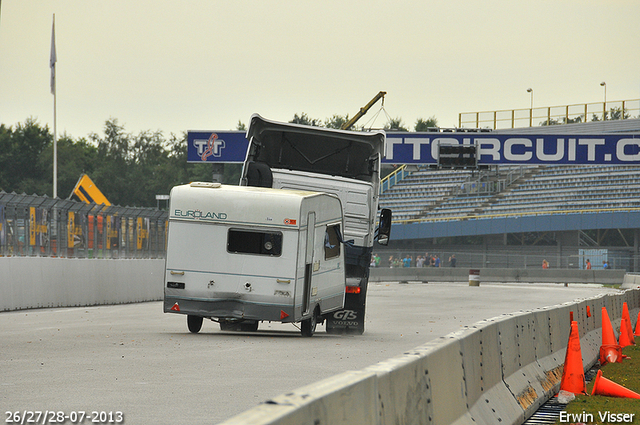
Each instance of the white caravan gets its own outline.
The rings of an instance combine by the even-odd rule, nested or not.
[[[339,197],[330,194],[307,191],[222,185],[218,183],[196,183],[175,187],[171,190],[164,291],[164,312],[186,314],[189,331],[197,333],[201,328],[204,317],[220,323],[221,329],[255,331],[261,321],[301,322],[302,335],[311,336],[322,316],[343,308],[345,296],[345,251],[342,245],[343,209]]]

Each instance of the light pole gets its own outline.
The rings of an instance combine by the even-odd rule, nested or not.
[[[606,96],[606,81],[605,83],[604,81],[599,84],[604,87],[604,94],[603,111],[603,120],[606,120]]]
[[[530,93],[530,127],[532,126],[533,104],[533,89],[528,87],[527,92]]]

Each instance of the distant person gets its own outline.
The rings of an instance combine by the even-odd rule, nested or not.
[[[435,255],[434,260],[434,267],[440,267],[441,263],[441,261],[438,255]]]
[[[457,259],[456,261],[455,254],[452,254],[449,258],[449,263],[450,267],[456,267]]]
[[[422,268],[424,264],[425,259],[422,256],[418,256],[416,260],[416,267],[418,268]]]
[[[405,258],[401,261],[403,261],[403,266],[404,268],[408,268],[411,267],[412,258],[407,254]]]
[[[591,270],[592,268],[592,267],[591,263],[589,259],[587,259],[586,264],[586,268],[587,270]]]
[[[603,269],[609,269],[609,266],[607,261],[605,261],[607,260],[603,261]]]
[[[547,269],[549,268],[549,264],[547,260],[545,259],[543,259],[542,266],[543,269]]]

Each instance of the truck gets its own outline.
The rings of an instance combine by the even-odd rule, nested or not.
[[[249,146],[239,186],[200,182],[175,187],[171,190],[164,286],[164,312],[186,314],[189,332],[200,332],[204,318],[218,322],[222,330],[257,331],[260,321],[299,323],[302,336],[313,336],[318,323],[326,323],[325,330],[329,333],[363,333],[369,270],[374,240],[385,246],[389,241],[392,212],[384,209],[377,218],[380,162],[385,138],[384,132],[353,132],[269,121],[254,113],[247,134]]]

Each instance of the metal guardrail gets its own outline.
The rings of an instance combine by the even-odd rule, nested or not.
[[[467,215],[440,217],[423,218],[399,220],[393,220],[393,224],[406,224],[426,222],[433,222],[454,221],[480,219],[490,219],[510,217],[525,217],[530,216],[553,215],[581,214],[586,213],[620,212],[627,212],[640,211],[640,207],[629,207],[625,208],[602,208],[584,209],[562,210],[544,210],[546,211],[516,212],[495,214]]]
[[[166,232],[168,220],[168,213],[157,209],[98,205],[42,196],[0,192],[0,256],[43,256],[73,258],[163,258],[166,251]]]
[[[618,247],[584,249],[580,247],[565,247],[560,253],[557,247],[545,246],[532,248],[517,246],[490,248],[483,250],[477,246],[463,246],[440,245],[436,246],[425,246],[422,251],[414,248],[378,249],[373,254],[380,258],[378,266],[371,269],[371,276],[375,275],[374,269],[404,269],[408,273],[415,273],[416,269],[431,269],[431,274],[448,273],[443,271],[439,272],[434,270],[443,269],[498,269],[543,270],[542,265],[544,259],[549,263],[549,270],[586,270],[586,260],[592,262],[592,271],[603,270],[603,259],[606,260],[608,269],[617,270],[631,271],[639,256],[629,250]],[[450,259],[453,254],[456,258],[456,267],[451,267]],[[405,267],[403,259],[410,257],[410,266]]]
[[[630,99],[632,100],[612,101],[544,107],[492,111],[470,112],[459,113],[459,127],[469,126],[477,128],[482,127],[496,129],[523,127],[531,127],[541,125],[560,124],[595,121],[628,119],[640,113],[640,99]]]
[[[523,166],[517,166],[513,169],[510,167],[500,178],[490,179],[481,173],[479,178],[477,175],[472,175],[464,182],[460,186],[453,189],[451,196],[463,196],[467,195],[474,196],[487,196],[494,195],[503,191],[515,181],[524,176],[524,170]]]
[[[381,194],[388,190],[400,181],[405,177],[411,173],[407,169],[407,165],[403,164],[385,177],[381,179],[380,186],[380,194]]]

